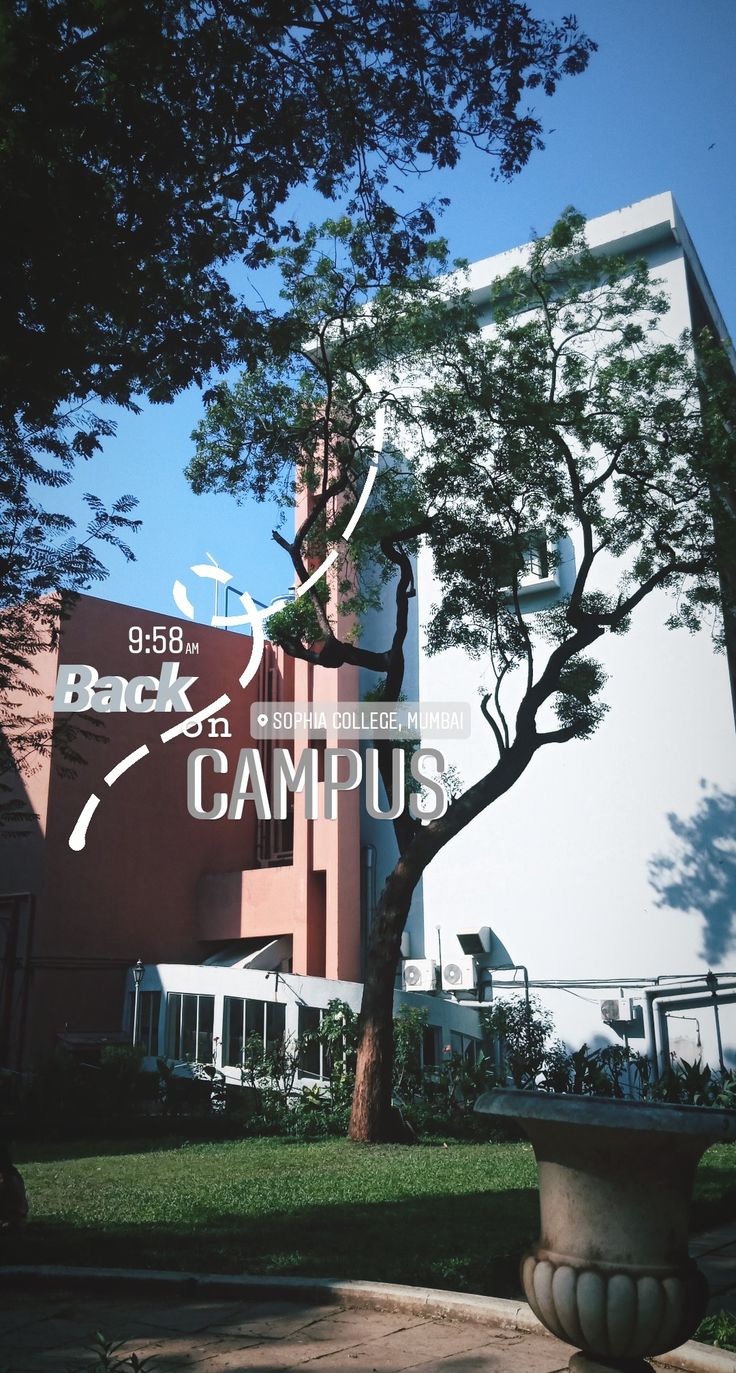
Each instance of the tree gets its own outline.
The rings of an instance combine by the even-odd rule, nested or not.
[[[423,167],[451,167],[468,140],[492,153],[499,175],[509,178],[543,142],[540,119],[521,105],[528,90],[552,94],[561,77],[583,70],[593,46],[570,17],[555,25],[535,18],[520,0],[418,0],[324,3],[229,0],[91,0],[10,0],[1,19],[4,54],[0,75],[4,248],[0,267],[5,318],[0,383],[4,419],[15,413],[25,425],[47,424],[61,404],[93,398],[125,405],[137,394],[164,401],[214,368],[252,356],[259,322],[237,297],[220,269],[235,258],[257,268],[280,237],[299,237],[287,201],[294,188],[307,185],[329,199],[348,195],[387,229],[391,263],[396,266],[432,218],[428,207],[403,219],[391,204],[393,180]]]
[[[86,543],[68,544],[69,522],[44,510],[43,490],[66,483],[76,462],[91,456],[116,429],[106,404],[137,408],[139,397],[162,403],[234,362],[252,362],[274,322],[239,299],[224,268],[234,261],[256,269],[280,239],[299,240],[287,197],[300,186],[362,205],[382,231],[373,242],[384,272],[395,274],[432,225],[431,205],[401,215],[393,204],[396,180],[423,168],[452,166],[468,140],[489,152],[500,177],[510,177],[543,142],[540,118],[523,104],[527,92],[553,93],[560,78],[583,70],[594,47],[570,18],[555,24],[536,19],[521,0],[418,0],[324,3],[217,0],[8,0],[0,21],[0,164],[4,195],[0,292],[4,346],[0,360],[0,521],[9,541],[0,547],[0,608],[18,606],[18,596],[89,585]],[[19,618],[5,620],[0,687],[45,646],[48,636],[35,611]],[[106,538],[126,508],[120,505],[106,521]],[[10,730],[22,731],[17,712],[10,711]]]
[[[233,385],[219,387],[201,427],[189,474],[195,488],[260,496],[279,485],[284,501],[293,504],[294,480],[312,490],[311,508],[291,540],[274,530],[301,583],[329,545],[339,549],[337,578],[318,585],[270,621],[272,635],[291,655],[326,666],[354,663],[378,674],[386,700],[399,699],[409,600],[414,593],[414,555],[421,541],[430,549],[441,594],[429,627],[428,651],[460,645],[493,679],[480,700],[493,753],[483,777],[454,798],[443,817],[424,823],[403,812],[393,821],[400,855],[378,900],[367,957],[351,1137],[377,1140],[384,1132],[390,1105],[393,989],[402,933],[413,891],[433,856],[518,781],[539,750],[590,736],[607,710],[600,697],[606,674],[588,651],[605,633],[624,634],[640,603],[659,588],[672,593],[670,626],[692,628],[719,615],[719,560],[734,566],[735,528],[729,491],[734,469],[734,382],[728,388],[715,339],[667,339],[659,328],[668,304],[643,263],[594,256],[586,246],[583,216],[568,210],[547,237],[534,242],[525,265],[494,285],[492,329],[483,329],[461,276],[446,277],[439,243],[412,265],[400,290],[377,285],[371,277],[366,228],[342,221],[325,226],[330,243],[313,230],[298,248],[283,250],[283,273],[295,343],[287,361],[275,354]],[[526,617],[519,588],[532,551],[555,561],[559,541],[575,532],[582,550],[571,593],[546,612]],[[389,594],[396,600],[394,635],[380,652],[362,648],[359,638],[339,638],[334,627],[337,602],[363,613]],[[389,434],[376,493],[348,546],[339,540],[373,458],[375,417],[382,410]],[[382,744],[378,761],[388,798],[392,797],[390,745]]]

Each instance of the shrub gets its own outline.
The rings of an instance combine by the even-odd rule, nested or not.
[[[532,996],[527,999],[498,999],[480,1011],[481,1022],[486,1032],[500,1044],[503,1062],[516,1087],[534,1087],[544,1067],[554,1023],[551,1012],[542,1007],[537,997]]]
[[[695,1339],[725,1350],[736,1352],[736,1318],[732,1313],[723,1310],[706,1317],[702,1322],[695,1334]]]

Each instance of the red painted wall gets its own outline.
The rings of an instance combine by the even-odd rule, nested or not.
[[[26,1061],[49,1047],[57,1029],[116,1029],[121,1022],[124,970],[140,956],[144,962],[200,962],[220,941],[291,933],[294,938],[294,970],[354,978],[359,975],[359,876],[358,797],[343,795],[339,821],[331,822],[328,848],[334,855],[334,871],[325,878],[312,872],[312,823],[304,820],[302,798],[296,797],[294,866],[257,869],[255,808],[247,802],[241,820],[204,821],[189,816],[186,801],[186,758],[195,747],[222,749],[228,759],[228,774],[218,779],[218,788],[228,790],[240,748],[251,744],[248,707],[258,694],[258,680],[244,690],[237,683],[252,647],[249,637],[83,596],[62,629],[59,651],[36,661],[36,680],[50,696],[58,664],[87,663],[104,676],[160,675],[162,661],[179,659],[179,674],[200,678],[188,695],[195,711],[227,691],[233,703],[217,713],[228,720],[232,737],[211,739],[207,722],[198,738],[181,736],[163,745],[159,734],[183,718],[179,713],[97,713],[99,741],[78,744],[86,760],[73,778],[59,776],[45,759],[26,786],[40,817],[32,837],[3,845],[1,892],[31,891],[36,897]],[[185,644],[198,644],[198,653],[130,653],[128,633],[131,624],[152,636],[154,626],[181,626]],[[91,820],[84,850],[73,852],[68,840],[80,811],[91,793],[102,798]],[[151,753],[108,787],[103,778],[127,753],[147,743]],[[294,663],[268,647],[282,678],[282,698],[294,699]],[[306,674],[298,664],[298,696],[305,694]],[[328,694],[335,694],[338,674],[328,674]]]

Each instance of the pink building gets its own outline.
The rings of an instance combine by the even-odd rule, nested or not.
[[[86,762],[72,778],[58,776],[57,757],[40,759],[38,770],[24,781],[28,799],[37,817],[29,837],[3,843],[0,888],[0,955],[3,971],[0,1011],[0,1061],[15,1067],[31,1063],[52,1044],[58,1031],[98,1032],[119,1030],[127,969],[140,957],[148,968],[159,963],[196,965],[234,944],[243,956],[277,938],[280,970],[310,977],[359,982],[361,958],[359,797],[356,792],[340,794],[337,820],[306,820],[303,793],[293,795],[291,812],[283,822],[257,820],[254,805],[244,805],[241,818],[209,823],[190,814],[187,805],[188,756],[197,748],[218,749],[226,760],[227,776],[204,769],[203,791],[231,786],[240,749],[251,745],[248,708],[255,699],[356,699],[355,670],[324,671],[293,661],[268,645],[256,680],[243,690],[238,683],[251,651],[251,638],[83,595],[62,627],[58,649],[34,660],[37,681],[51,706],[59,665],[88,664],[101,677],[161,676],[163,661],[178,662],[177,674],[198,678],[187,695],[194,713],[226,692],[233,700],[212,718],[164,742],[160,735],[188,717],[167,712],[126,710],[95,714],[97,740],[78,743]],[[86,806],[89,822],[83,848],[69,846]],[[145,746],[149,752],[122,771],[117,765]],[[257,745],[268,777],[270,743]]]

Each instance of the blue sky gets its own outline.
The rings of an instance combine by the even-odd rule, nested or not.
[[[599,47],[585,75],[566,80],[551,100],[532,93],[548,134],[546,151],[534,155],[527,168],[510,183],[491,181],[486,158],[470,149],[454,173],[424,177],[417,191],[452,197],[441,226],[454,255],[474,260],[501,252],[527,240],[532,231],[545,232],[563,207],[573,203],[591,218],[667,189],[674,193],[729,329],[736,330],[736,273],[734,269],[734,222],[736,207],[736,104],[733,73],[736,62],[736,0],[583,0],[574,12]],[[212,591],[187,574],[191,564],[204,561],[207,551],[233,575],[234,583],[264,601],[285,590],[290,578],[286,557],[271,541],[272,513],[262,506],[237,506],[229,496],[193,496],[182,473],[191,452],[190,433],[202,410],[199,394],[191,390],[169,407],[147,407],[141,416],[122,415],[116,438],[80,472],[72,488],[54,495],[55,506],[76,515],[83,510],[80,493],[90,489],[109,501],[125,491],[138,495],[143,529],[132,541],[137,562],[127,565],[114,550],[108,555],[109,578],[92,588],[93,594],[169,614],[176,613],[170,593],[175,577],[188,582],[199,620],[207,621],[212,610]],[[555,19],[570,11],[569,1],[529,0],[533,12]],[[324,203],[303,193],[296,202],[305,219],[319,219],[330,210]]]

